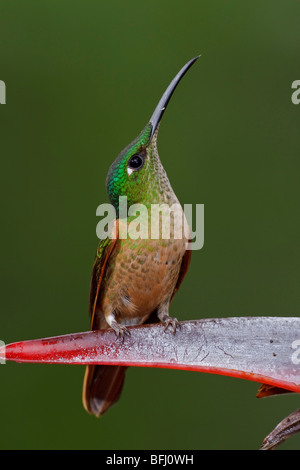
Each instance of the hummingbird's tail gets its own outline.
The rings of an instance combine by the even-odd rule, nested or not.
[[[91,414],[93,414],[99,417],[105,413],[119,398],[122,390],[127,367],[123,366],[90,365],[89,365],[86,368],[83,387],[83,404],[86,410]]]

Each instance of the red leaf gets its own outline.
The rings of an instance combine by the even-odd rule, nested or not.
[[[300,393],[300,364],[297,364],[297,343],[300,356],[300,328],[300,318],[286,317],[232,317],[234,318],[209,319],[181,322],[181,327],[174,336],[171,329],[164,331],[163,324],[146,325],[128,328],[130,335],[119,339],[112,330],[95,331],[71,334],[49,338],[12,343],[0,349],[0,355],[7,360],[22,362],[55,363],[60,364],[118,364],[130,366],[157,367],[190,370],[232,376],[265,383]]]

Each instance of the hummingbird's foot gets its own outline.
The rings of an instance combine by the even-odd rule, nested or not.
[[[170,326],[173,330],[173,333],[175,336],[177,328],[179,329],[182,327],[177,319],[178,318],[173,318],[171,317],[167,314],[160,316],[159,318],[165,325],[164,331],[166,331]]]
[[[111,314],[106,317],[106,320],[108,324],[114,331],[117,337],[117,338],[121,338],[124,340],[125,335],[130,336],[130,331],[123,325],[117,322],[114,314]]]
[[[115,321],[113,322],[112,322],[111,326],[113,329],[117,337],[117,338],[121,338],[124,340],[125,335],[130,336],[130,332],[125,326],[121,325]]]

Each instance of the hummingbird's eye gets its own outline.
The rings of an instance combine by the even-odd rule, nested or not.
[[[138,170],[143,167],[144,162],[144,158],[138,154],[134,154],[130,159],[128,163],[128,170],[130,170],[134,171]]]

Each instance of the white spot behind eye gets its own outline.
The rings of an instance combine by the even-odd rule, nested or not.
[[[128,167],[127,170],[128,175],[131,175],[132,174],[134,170],[133,169]]]

